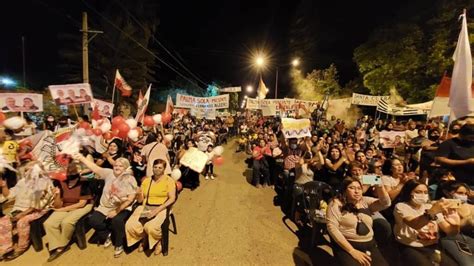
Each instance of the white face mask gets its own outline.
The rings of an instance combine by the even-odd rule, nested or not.
[[[427,203],[429,199],[428,194],[414,194],[413,197],[413,202],[419,205]]]
[[[468,200],[468,199],[467,195],[461,194],[455,194],[457,193],[453,194],[453,198],[456,199],[462,200],[461,201],[462,203],[466,203]]]

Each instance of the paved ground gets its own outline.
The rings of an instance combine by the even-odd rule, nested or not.
[[[107,249],[90,244],[85,250],[80,251],[74,243],[70,250],[57,260],[51,263],[45,263],[48,256],[47,250],[36,252],[31,248],[25,254],[13,261],[8,263],[2,262],[3,265],[152,265],[160,264],[173,265],[287,265],[302,264],[306,256],[298,248],[298,239],[282,222],[283,215],[278,207],[273,206],[274,191],[269,188],[263,189],[257,189],[248,184],[244,175],[245,165],[243,161],[246,157],[243,153],[234,153],[235,147],[228,145],[224,154],[225,164],[216,168],[217,179],[213,181],[207,181],[201,178],[201,186],[195,191],[186,190],[182,192],[174,209],[178,230],[178,235],[170,234],[170,249],[168,257],[156,256],[147,257],[144,253],[133,252],[129,254],[124,254],[118,259],[113,258],[113,248]],[[313,258],[317,265],[327,265],[324,260]],[[322,252],[323,259],[328,256]]]

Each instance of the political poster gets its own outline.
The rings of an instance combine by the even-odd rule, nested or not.
[[[218,91],[222,92],[241,92],[241,86],[237,86],[235,87],[229,87],[223,88]]]
[[[110,117],[112,116],[114,105],[113,103],[108,102],[96,99],[93,99],[92,101],[92,105],[93,107],[97,106],[98,108],[99,113],[101,116]]]
[[[0,107],[2,112],[43,112],[43,94],[27,93],[0,93]]]
[[[229,94],[222,95],[210,97],[198,97],[187,95],[183,95],[178,93],[176,99],[176,103],[175,107],[180,108],[195,108],[218,109],[224,109],[229,108]]]
[[[390,98],[390,96],[376,96],[353,93],[352,96],[351,104],[355,105],[370,106],[377,106],[379,101],[383,99],[384,100],[388,101]]]
[[[250,109],[253,110],[261,108],[259,106],[259,100],[257,99],[251,98],[247,98],[246,101],[246,109]]]
[[[400,145],[403,145],[405,136],[405,132],[403,131],[384,131],[386,130],[379,132],[379,139],[380,143],[383,148],[394,148]]]
[[[203,119],[214,120],[216,119],[216,109],[197,108],[192,108],[190,109],[190,113],[193,117],[194,116],[199,119]]]
[[[91,103],[93,99],[93,96],[90,85],[87,83],[80,83],[78,84],[55,85],[51,85],[47,88],[49,88],[51,95],[54,101],[57,105],[73,105],[80,104]]]
[[[207,162],[208,158],[208,156],[203,152],[194,147],[190,147],[184,154],[180,161],[181,164],[188,167],[193,170],[199,173],[201,173],[203,170]]]
[[[262,106],[261,111],[262,109],[262,114],[264,117],[271,116],[275,116],[276,114],[276,106],[274,105],[270,105],[268,106]]]
[[[282,132],[285,138],[292,138],[311,137],[311,124],[309,119],[300,119],[286,118],[282,118]]]

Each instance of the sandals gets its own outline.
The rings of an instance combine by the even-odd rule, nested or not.
[[[154,255],[156,256],[161,254],[162,252],[162,248],[161,241],[157,243],[155,248]]]

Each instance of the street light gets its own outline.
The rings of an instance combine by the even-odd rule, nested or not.
[[[258,56],[256,59],[256,65],[260,68],[264,65],[265,61],[263,57],[262,56]]]
[[[297,58],[295,58],[291,63],[293,67],[297,67],[300,63],[299,59]]]
[[[12,79],[8,77],[1,77],[0,80],[0,84],[2,84],[6,87],[12,87],[16,85],[16,81],[15,81]]]
[[[248,93],[252,93],[253,91],[253,86],[249,85],[246,87],[246,92]]]

